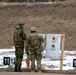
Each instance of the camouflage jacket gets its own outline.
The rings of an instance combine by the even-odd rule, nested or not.
[[[26,40],[26,37],[27,39],[25,32],[24,34],[24,30],[20,28],[16,28],[13,36],[14,46],[17,47],[24,47],[24,40]]]
[[[40,35],[39,35],[36,33],[31,33],[27,39],[26,48],[26,53],[30,51],[31,50],[37,49],[41,51],[45,50],[43,48],[42,42],[43,43],[44,42],[44,38]]]

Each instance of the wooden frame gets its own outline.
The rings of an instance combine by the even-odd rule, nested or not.
[[[61,55],[59,59],[60,61],[60,70],[62,70],[63,63],[63,59],[64,47],[65,38],[65,34],[61,34]],[[45,39],[46,41],[46,33],[45,35]],[[46,46],[46,42],[45,41],[45,46]]]

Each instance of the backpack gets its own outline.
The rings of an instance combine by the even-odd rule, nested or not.
[[[14,45],[17,47],[23,47],[24,45],[24,43],[22,39],[19,34],[19,30],[17,29],[16,28],[14,35]]]
[[[14,42],[18,42],[19,41],[18,34],[18,30],[16,29],[14,33]]]
[[[25,38],[25,37],[24,33],[20,34],[22,31],[21,29],[16,29],[14,35],[14,41],[17,42],[23,41]]]

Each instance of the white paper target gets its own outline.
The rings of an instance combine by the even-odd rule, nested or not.
[[[61,42],[61,34],[47,34],[46,37],[46,49],[45,56],[46,58],[55,59],[59,59],[60,46]]]

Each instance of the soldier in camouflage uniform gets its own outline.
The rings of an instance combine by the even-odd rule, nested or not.
[[[31,33],[27,39],[26,50],[27,55],[30,55],[31,65],[31,69],[35,71],[35,70],[39,71],[41,68],[41,62],[42,56],[41,52],[44,50],[43,47],[42,42],[43,44],[44,40],[43,37],[37,34],[35,28],[36,27],[31,27],[31,32],[30,30]],[[37,62],[37,70],[35,64],[35,63],[35,59]]]
[[[24,32],[23,27],[25,25],[25,21],[21,20],[20,20],[15,30],[14,35],[14,39],[13,37],[14,41],[15,51],[15,57],[16,55],[15,60],[15,72],[21,72],[21,63],[23,58],[24,48],[24,40],[26,40],[26,36]]]

